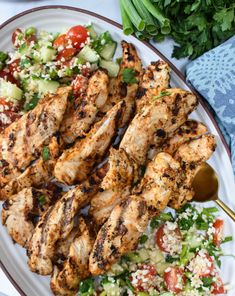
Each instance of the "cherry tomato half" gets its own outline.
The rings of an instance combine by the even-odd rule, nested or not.
[[[164,239],[163,241],[164,235],[165,237],[164,230],[165,224],[164,224],[160,226],[156,233],[155,239],[156,241],[157,246],[158,244],[159,249],[165,252],[168,252],[167,248],[164,245]],[[180,241],[181,237],[181,233],[179,228],[177,227],[176,229],[172,231],[172,235],[176,236]]]
[[[13,32],[12,37],[12,42],[15,48],[18,48],[19,47],[18,40],[18,35],[20,34],[24,34],[21,32],[23,31],[18,28]]]
[[[78,51],[74,48],[65,48],[65,49],[58,53],[57,57],[55,58],[58,60],[62,61],[62,62],[70,60],[75,54]]]
[[[186,282],[186,277],[185,277],[182,269],[177,267],[170,267],[166,269],[166,270],[163,277],[168,291],[176,293],[183,291],[184,286]]]
[[[12,76],[16,70],[16,72],[20,71],[19,67],[20,61],[20,59],[16,59],[13,61],[9,64],[8,63],[8,68],[11,74]]]
[[[142,291],[146,291],[150,288],[152,284],[150,283],[154,282],[155,279],[157,275],[157,272],[155,267],[151,265],[147,264],[143,264],[137,271],[138,272],[138,276],[137,283],[133,278],[132,276],[130,279],[132,284],[135,289],[136,290],[141,292]]]
[[[223,231],[224,221],[220,219],[218,219],[214,222],[213,226],[215,229],[215,233],[213,235],[213,242],[216,246],[220,246],[221,243],[223,238]]]
[[[58,36],[53,43],[53,46],[57,48],[57,47],[61,46],[66,47],[68,45],[68,41],[67,36],[66,34],[61,34],[63,35]]]
[[[217,277],[216,282],[213,283],[212,286],[213,287],[212,294],[218,295],[219,294],[225,294],[226,292],[224,285],[221,279],[222,278],[218,278]]]
[[[86,28],[84,26],[78,25],[71,28],[70,29],[67,33],[67,37],[71,40],[73,46],[78,49],[80,48],[81,44],[85,42],[88,36],[88,32]]]
[[[88,79],[82,75],[77,75],[75,79],[74,79],[72,83],[73,91],[74,95],[77,96],[86,91],[88,83]]]
[[[0,73],[0,78],[6,79],[5,80],[10,82],[14,84],[18,84],[17,80],[15,79],[13,75],[9,72],[7,72],[3,70],[1,70]]]

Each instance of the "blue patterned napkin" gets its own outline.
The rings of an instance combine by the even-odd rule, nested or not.
[[[228,143],[231,149],[233,169],[235,175],[235,36],[234,36],[221,45],[209,51],[188,64],[186,68],[186,73],[187,81],[191,83],[194,87],[209,103],[215,112],[215,116]]]

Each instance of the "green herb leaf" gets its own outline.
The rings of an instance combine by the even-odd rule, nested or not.
[[[210,287],[212,285],[213,281],[213,277],[202,277],[202,279],[201,279],[203,283],[204,286],[206,287]]]
[[[233,237],[232,236],[228,236],[226,237],[225,237],[223,241],[220,243],[224,243],[229,242],[233,240]]]
[[[152,218],[152,219],[150,223],[150,227],[154,229],[158,227],[160,224],[160,223],[157,217],[156,217]]]
[[[38,197],[38,202],[39,200],[40,205],[44,205],[46,201],[46,197],[43,195],[42,195]]]
[[[164,91],[162,92],[158,95],[153,97],[154,100],[158,99],[165,96],[168,96],[172,93]]]
[[[144,234],[144,235],[141,236],[139,242],[141,243],[139,244],[143,244],[148,240],[148,236]]]
[[[128,84],[133,84],[137,82],[136,75],[136,73],[134,69],[132,68],[125,68],[122,73],[122,81]]]
[[[179,260],[179,258],[171,256],[170,254],[167,254],[165,258],[165,261],[168,263],[172,263]]]
[[[38,94],[34,94],[31,100],[25,105],[24,110],[27,111],[31,110],[35,108],[37,104],[40,99],[39,95]]]
[[[36,29],[34,27],[30,27],[26,29],[25,32],[25,36],[28,37],[29,37],[36,34]]]
[[[4,63],[8,57],[8,54],[1,51],[0,52],[0,62]]]
[[[42,154],[43,160],[45,161],[49,160],[50,156],[50,151],[48,147],[46,145],[43,149]]]
[[[174,219],[172,213],[168,212],[170,213],[160,213],[157,217],[158,220],[163,221],[173,221]]]
[[[88,296],[93,295],[94,291],[94,283],[92,279],[90,278],[87,279],[83,281],[81,281],[79,288],[79,293],[80,291],[79,295],[84,296]]]
[[[182,218],[178,220],[178,224],[180,229],[183,230],[188,230],[193,226],[194,222],[192,219],[188,218],[189,219],[183,218]]]

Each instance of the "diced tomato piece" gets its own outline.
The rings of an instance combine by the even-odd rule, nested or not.
[[[226,292],[224,285],[221,279],[222,278],[218,278],[217,277],[216,282],[213,283],[212,286],[213,287],[212,294],[218,295],[219,294],[225,294]]]
[[[85,42],[88,36],[88,32],[86,28],[83,26],[79,25],[71,28],[70,29],[67,33],[67,36],[71,41],[74,47],[78,49],[80,48],[81,44]]]
[[[14,84],[17,84],[18,86],[18,83],[16,79],[14,77],[10,72],[7,72],[3,70],[1,71],[0,72],[0,78],[6,79],[5,80],[10,82]]]
[[[223,238],[223,231],[224,221],[220,219],[218,219],[214,222],[213,226],[215,229],[215,233],[213,235],[213,242],[216,246],[220,246],[221,243]]]
[[[13,104],[12,102],[7,101],[3,98],[0,98],[0,107],[1,105],[0,112],[0,132],[1,132],[9,125],[13,122],[21,117],[22,116],[18,113],[18,106]]]
[[[12,42],[15,48],[18,48],[19,47],[18,40],[18,35],[21,34],[22,34],[22,30],[21,30],[18,28],[13,32],[12,37]]]
[[[91,68],[85,67],[87,68],[82,68],[81,70],[81,74],[86,77],[89,77],[91,73]]]
[[[75,96],[79,96],[80,94],[85,92],[87,88],[88,83],[88,79],[82,75],[77,75],[75,79],[74,79],[72,83],[73,91],[73,92]]]
[[[186,278],[182,269],[177,267],[168,267],[164,273],[164,280],[168,291],[176,293],[179,293],[184,290],[183,289],[186,282]]]
[[[11,74],[13,75],[16,70],[17,73],[20,69],[19,70],[20,59],[16,59],[13,61],[9,64],[8,63],[8,68]]]
[[[156,233],[155,239],[156,241],[157,246],[158,244],[159,249],[165,252],[168,252],[167,248],[164,245],[164,239],[163,239],[165,235],[164,233],[164,229],[166,225],[164,224],[160,226]],[[172,235],[176,236],[180,241],[181,237],[181,233],[179,228],[177,227],[176,229],[172,231]]]
[[[58,54],[56,58],[57,60],[61,60],[62,62],[67,61],[71,59],[71,57],[73,57],[77,51],[75,48],[67,48],[58,53]]]
[[[151,287],[153,287],[152,281],[153,283],[156,278],[157,274],[156,268],[154,266],[147,264],[143,264],[132,276],[130,279],[133,286],[137,291],[146,291]]]
[[[36,35],[33,35],[29,36],[26,40],[26,42],[28,45],[32,42],[36,42],[37,40],[37,39]]]
[[[61,34],[63,35],[58,36],[53,43],[53,46],[57,48],[60,46],[66,47],[68,45],[68,41],[67,36],[66,34]]]

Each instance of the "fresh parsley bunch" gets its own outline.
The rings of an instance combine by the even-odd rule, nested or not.
[[[141,32],[134,26],[132,27],[138,37],[149,39],[153,38],[153,40],[158,41],[162,40],[166,36],[171,36],[178,45],[174,47],[173,57],[179,58],[188,57],[194,59],[210,49],[215,47],[223,42],[235,34],[235,0],[153,0],[149,1],[152,5],[150,10],[148,10],[154,20],[155,26],[156,26],[155,35],[151,35],[147,30],[148,20],[142,19],[145,23],[145,27]],[[161,17],[170,21],[169,27],[172,29],[167,33],[161,30],[161,23],[157,17],[160,12]],[[124,11],[124,17],[132,16],[133,11],[129,9],[129,11]],[[147,10],[150,6],[146,6],[146,0],[139,0],[138,3],[142,3]],[[138,10],[135,6],[135,1],[132,1],[133,7],[138,14]],[[158,14],[153,15],[153,8],[157,8]],[[126,1],[127,0],[121,0],[121,4]],[[125,22],[125,25],[127,25],[125,18],[123,18]],[[131,0],[128,0],[130,5]]]

